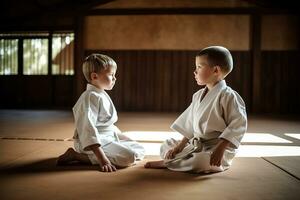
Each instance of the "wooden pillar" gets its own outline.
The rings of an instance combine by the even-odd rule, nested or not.
[[[261,71],[261,21],[262,17],[260,16],[262,15],[255,12],[251,15],[250,30],[250,46],[251,52],[252,74],[252,103],[250,106],[251,110],[253,113],[257,113],[261,112],[261,82],[262,80]]]
[[[75,37],[74,46],[75,50],[74,65],[74,88],[75,86],[74,92],[74,96],[73,101],[76,102],[76,101],[85,88],[85,84],[84,77],[82,71],[82,63],[84,59],[83,34],[84,16],[81,15],[76,18]]]

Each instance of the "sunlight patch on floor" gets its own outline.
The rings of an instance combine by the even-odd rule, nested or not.
[[[288,156],[300,156],[300,147],[298,146],[277,146],[271,145],[273,146],[265,145],[241,145],[236,156],[237,157],[267,157]],[[159,155],[159,154],[161,143],[141,143],[142,147],[143,145],[146,151],[146,155]]]
[[[139,143],[145,148],[146,154],[147,155],[160,155],[160,149],[161,143],[147,143],[141,142],[143,143]]]
[[[286,133],[283,135],[288,135],[286,136],[292,137],[296,139],[300,140],[300,133]]]
[[[300,146],[285,146],[282,144],[290,144],[293,142],[268,133],[246,133],[242,141],[242,142],[247,143],[253,143],[253,145],[246,144],[248,145],[241,144],[238,152],[237,157],[264,157],[287,156],[300,156]],[[159,131],[129,131],[123,133],[135,140],[139,141],[144,147],[146,151],[146,155],[159,155],[161,145],[163,141],[169,138],[181,139],[183,137],[179,133],[175,132]],[[278,143],[278,145],[260,145],[256,143]],[[292,137],[298,137],[300,134],[285,134]]]
[[[265,145],[241,145],[236,156],[237,157],[268,157],[287,156],[300,156],[300,147],[298,146],[285,146]]]
[[[162,142],[169,138],[172,138],[180,140],[183,136],[181,134],[177,132],[159,131],[128,131],[122,133],[135,140],[139,141],[148,142],[146,141],[157,142]],[[271,134],[269,133],[246,133],[241,141],[244,142],[252,143],[250,142],[257,143],[293,143],[290,141]]]
[[[126,132],[121,132],[124,134],[134,140],[140,141],[144,141],[161,142],[165,141],[166,139],[173,138],[178,140],[182,139],[182,135],[177,132],[165,131],[128,131]]]
[[[263,143],[293,143],[290,141],[268,133],[246,133],[243,138],[242,141],[243,142]]]

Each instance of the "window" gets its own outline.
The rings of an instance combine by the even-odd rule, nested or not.
[[[16,39],[0,39],[0,75],[11,75],[18,74],[18,40]]]
[[[74,33],[70,32],[43,32],[39,33],[24,33],[0,34],[0,75],[16,75],[21,72],[24,75],[74,75]]]
[[[24,39],[23,42],[23,74],[26,75],[47,75],[48,73],[48,39]]]
[[[74,67],[73,69],[74,63],[73,59],[74,51],[74,34],[62,33],[56,33],[58,34],[53,34],[52,41],[52,74],[59,75],[57,74],[69,75],[73,75],[74,73]]]

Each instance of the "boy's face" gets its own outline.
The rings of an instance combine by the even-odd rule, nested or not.
[[[195,60],[195,62],[196,68],[194,72],[195,80],[196,80],[198,85],[205,85],[214,83],[216,78],[215,69],[215,67],[210,67],[208,61],[207,56],[205,55],[201,56],[197,56]]]
[[[96,86],[101,89],[107,90],[111,90],[114,86],[116,81],[116,76],[115,78],[116,73],[116,69],[115,68],[111,66],[97,74],[96,73],[92,74],[92,84],[94,84]]]

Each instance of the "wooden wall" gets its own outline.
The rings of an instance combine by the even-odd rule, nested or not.
[[[243,15],[230,14],[224,15],[212,14],[200,15],[174,15],[124,15],[102,16],[96,15],[84,17],[83,38],[83,48],[89,50],[105,49],[116,50],[198,50],[205,47],[217,44],[222,45],[232,50],[249,50],[250,20],[250,15]]]
[[[72,76],[52,76],[34,75],[30,76],[20,75],[10,75],[8,76],[1,76],[0,81],[0,89],[1,93],[0,104],[0,108],[4,109],[11,108],[27,109],[46,108],[50,109],[53,108],[71,108],[74,103],[74,80]]]
[[[261,70],[262,72],[260,77],[261,81],[260,105],[261,105],[260,109],[262,113],[292,114],[300,114],[300,93],[299,78],[300,70],[299,65],[300,51],[263,51],[262,54]]]
[[[201,1],[188,0],[183,3],[179,0],[154,1],[150,3],[146,1],[136,1],[144,4],[136,4],[132,7],[124,5],[125,1],[114,1],[87,12],[77,13],[75,17],[61,15],[52,20],[45,17],[31,17],[32,21],[23,24],[23,20],[15,18],[20,24],[11,23],[11,26],[4,26],[0,29],[6,31],[36,31],[75,30],[75,75],[70,77],[62,76],[0,76],[0,108],[49,108],[72,107],[79,96],[85,88],[84,78],[82,74],[81,64],[85,56],[95,52],[108,54],[116,60],[118,64],[117,84],[110,93],[119,111],[183,111],[190,102],[192,95],[198,88],[193,78],[195,52],[204,47],[212,45],[221,45],[226,47],[232,52],[234,59],[234,70],[226,79],[228,85],[240,93],[245,101],[249,112],[279,114],[300,114],[300,87],[298,83],[299,68],[298,64],[300,40],[300,24],[299,15],[285,11],[266,9],[261,10],[247,5],[233,5],[225,1],[217,6],[209,5],[202,5]],[[210,3],[215,1],[205,1]]]
[[[196,51],[170,50],[90,50],[85,52],[86,56],[92,53],[101,53],[106,54],[115,59],[118,65],[117,76],[117,82],[113,90],[109,92],[118,110],[131,111],[182,111],[190,104],[193,93],[201,88],[195,83],[193,72],[195,68],[195,57]],[[249,52],[243,51],[232,51],[235,62],[235,67],[231,74],[227,77],[227,83],[233,88],[241,94],[247,104],[251,102],[251,81],[250,58]]]
[[[172,111],[181,112],[187,107],[191,100],[192,95],[198,88],[193,78],[194,56],[197,50],[210,45],[221,45],[227,47],[232,53],[234,60],[234,70],[226,79],[227,83],[242,96],[247,106],[248,112],[278,114],[300,114],[300,87],[297,83],[299,49],[299,17],[295,15],[277,14],[224,14],[209,15],[205,14],[197,15],[142,15],[98,15],[93,12],[93,15],[84,17],[82,36],[84,56],[94,52],[108,54],[118,62],[118,83],[110,93],[119,111]]]
[[[171,50],[86,50],[85,55],[92,53],[101,53],[106,54],[115,59],[118,65],[117,76],[117,82],[113,90],[109,92],[118,110],[123,111],[172,111],[181,112],[188,106],[191,101],[192,94],[199,89],[193,77],[195,51]],[[299,51],[262,51],[261,70],[260,82],[262,83],[259,97],[260,109],[260,113],[283,114],[300,114],[300,88],[297,83],[299,79],[300,70],[298,60],[300,56]],[[234,62],[234,69],[226,79],[227,84],[239,93],[243,98],[247,106],[248,111],[251,111],[252,101],[252,92],[253,78],[251,64],[251,51],[232,51]]]

